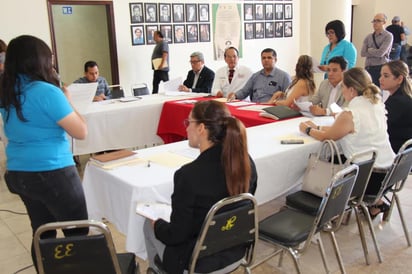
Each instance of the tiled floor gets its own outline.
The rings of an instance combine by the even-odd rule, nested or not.
[[[337,238],[345,265],[347,273],[411,273],[412,265],[412,248],[407,247],[397,211],[395,210],[390,223],[381,223],[379,216],[374,222],[375,228],[383,257],[383,263],[379,264],[371,241],[368,242],[369,246],[371,265],[365,265],[362,248],[360,243],[356,224],[353,216],[348,226],[343,226],[337,234]],[[0,186],[0,273],[10,274],[32,264],[30,253],[31,234],[29,221],[27,215],[17,215],[2,210],[12,210],[18,212],[25,212],[25,208],[18,197],[8,192],[3,179],[4,165],[4,154],[3,147],[0,141],[0,171],[1,175]],[[302,273],[315,274],[324,272],[317,246],[311,245],[308,251],[301,258]],[[273,258],[265,263],[253,269],[252,273],[295,273],[292,262],[286,255],[282,268],[277,268],[277,257]],[[401,201],[410,232],[412,227],[412,177],[401,195]],[[280,198],[260,206],[258,215],[262,218],[277,210],[285,201]],[[339,269],[333,254],[328,235],[322,235],[327,252],[329,264],[333,273],[339,273]],[[113,235],[117,251],[124,251],[125,241],[124,235],[118,233],[113,225],[109,224]],[[257,248],[257,260],[270,253],[270,246],[259,241]],[[138,259],[141,269],[144,274],[147,267],[146,262]],[[34,268],[32,267],[17,273],[30,274],[35,273]],[[366,239],[370,239],[369,232]],[[235,273],[244,273],[239,270]]]

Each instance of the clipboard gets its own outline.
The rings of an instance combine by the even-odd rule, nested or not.
[[[162,62],[162,58],[154,58],[156,59],[152,59],[152,62],[153,66],[155,69],[156,70],[162,69],[168,67],[168,65],[167,60],[164,61],[166,62],[164,62],[162,67],[160,67],[160,65]]]

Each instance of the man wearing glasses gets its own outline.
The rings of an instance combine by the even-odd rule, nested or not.
[[[190,56],[190,62],[192,69],[188,72],[187,77],[183,84],[179,86],[179,91],[189,92],[204,93],[210,93],[214,79],[215,73],[204,65],[204,57],[203,53],[199,52],[193,52]]]
[[[375,15],[372,21],[374,32],[367,35],[363,42],[363,45],[361,51],[361,56],[366,57],[365,64],[365,69],[368,71],[372,78],[373,83],[379,87],[379,82],[380,72],[382,65],[389,61],[389,56],[393,40],[393,35],[384,28],[387,18],[384,13],[379,13]]]

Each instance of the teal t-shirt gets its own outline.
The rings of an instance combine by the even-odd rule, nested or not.
[[[27,121],[21,121],[17,116],[15,109],[11,108],[7,121],[4,107],[0,109],[3,119],[5,133],[8,139],[8,143],[6,147],[7,163],[7,169],[13,171],[44,171],[53,170],[69,166],[74,165],[73,156],[71,152],[71,147],[64,129],[56,123],[74,111],[60,88],[51,84],[40,81],[29,81],[22,76],[22,93],[21,98],[23,114]]]

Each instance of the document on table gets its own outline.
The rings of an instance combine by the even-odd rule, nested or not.
[[[171,91],[176,92],[179,90],[179,85],[183,84],[182,83],[182,77],[178,77],[178,78],[173,79],[166,82],[164,82],[164,91],[167,92]]]
[[[84,114],[87,113],[88,108],[92,103],[97,89],[98,83],[96,82],[92,82],[94,83],[74,83],[70,84],[67,88],[71,94],[71,99],[72,103],[75,108],[80,114]]]
[[[298,102],[295,100],[294,99],[294,104],[301,110],[299,111],[310,112],[310,106],[312,106],[312,102],[307,101],[303,102]]]
[[[193,161],[193,157],[192,159],[172,152],[166,152],[157,154],[155,154],[144,158],[151,161],[151,162],[159,164],[165,166],[175,168],[179,167],[185,164]]]
[[[136,213],[145,217],[152,220],[162,219],[166,221],[170,222],[170,218],[171,212],[172,210],[171,205],[159,203],[153,203],[147,202],[149,203],[140,202],[142,203],[137,203],[136,209]]]

